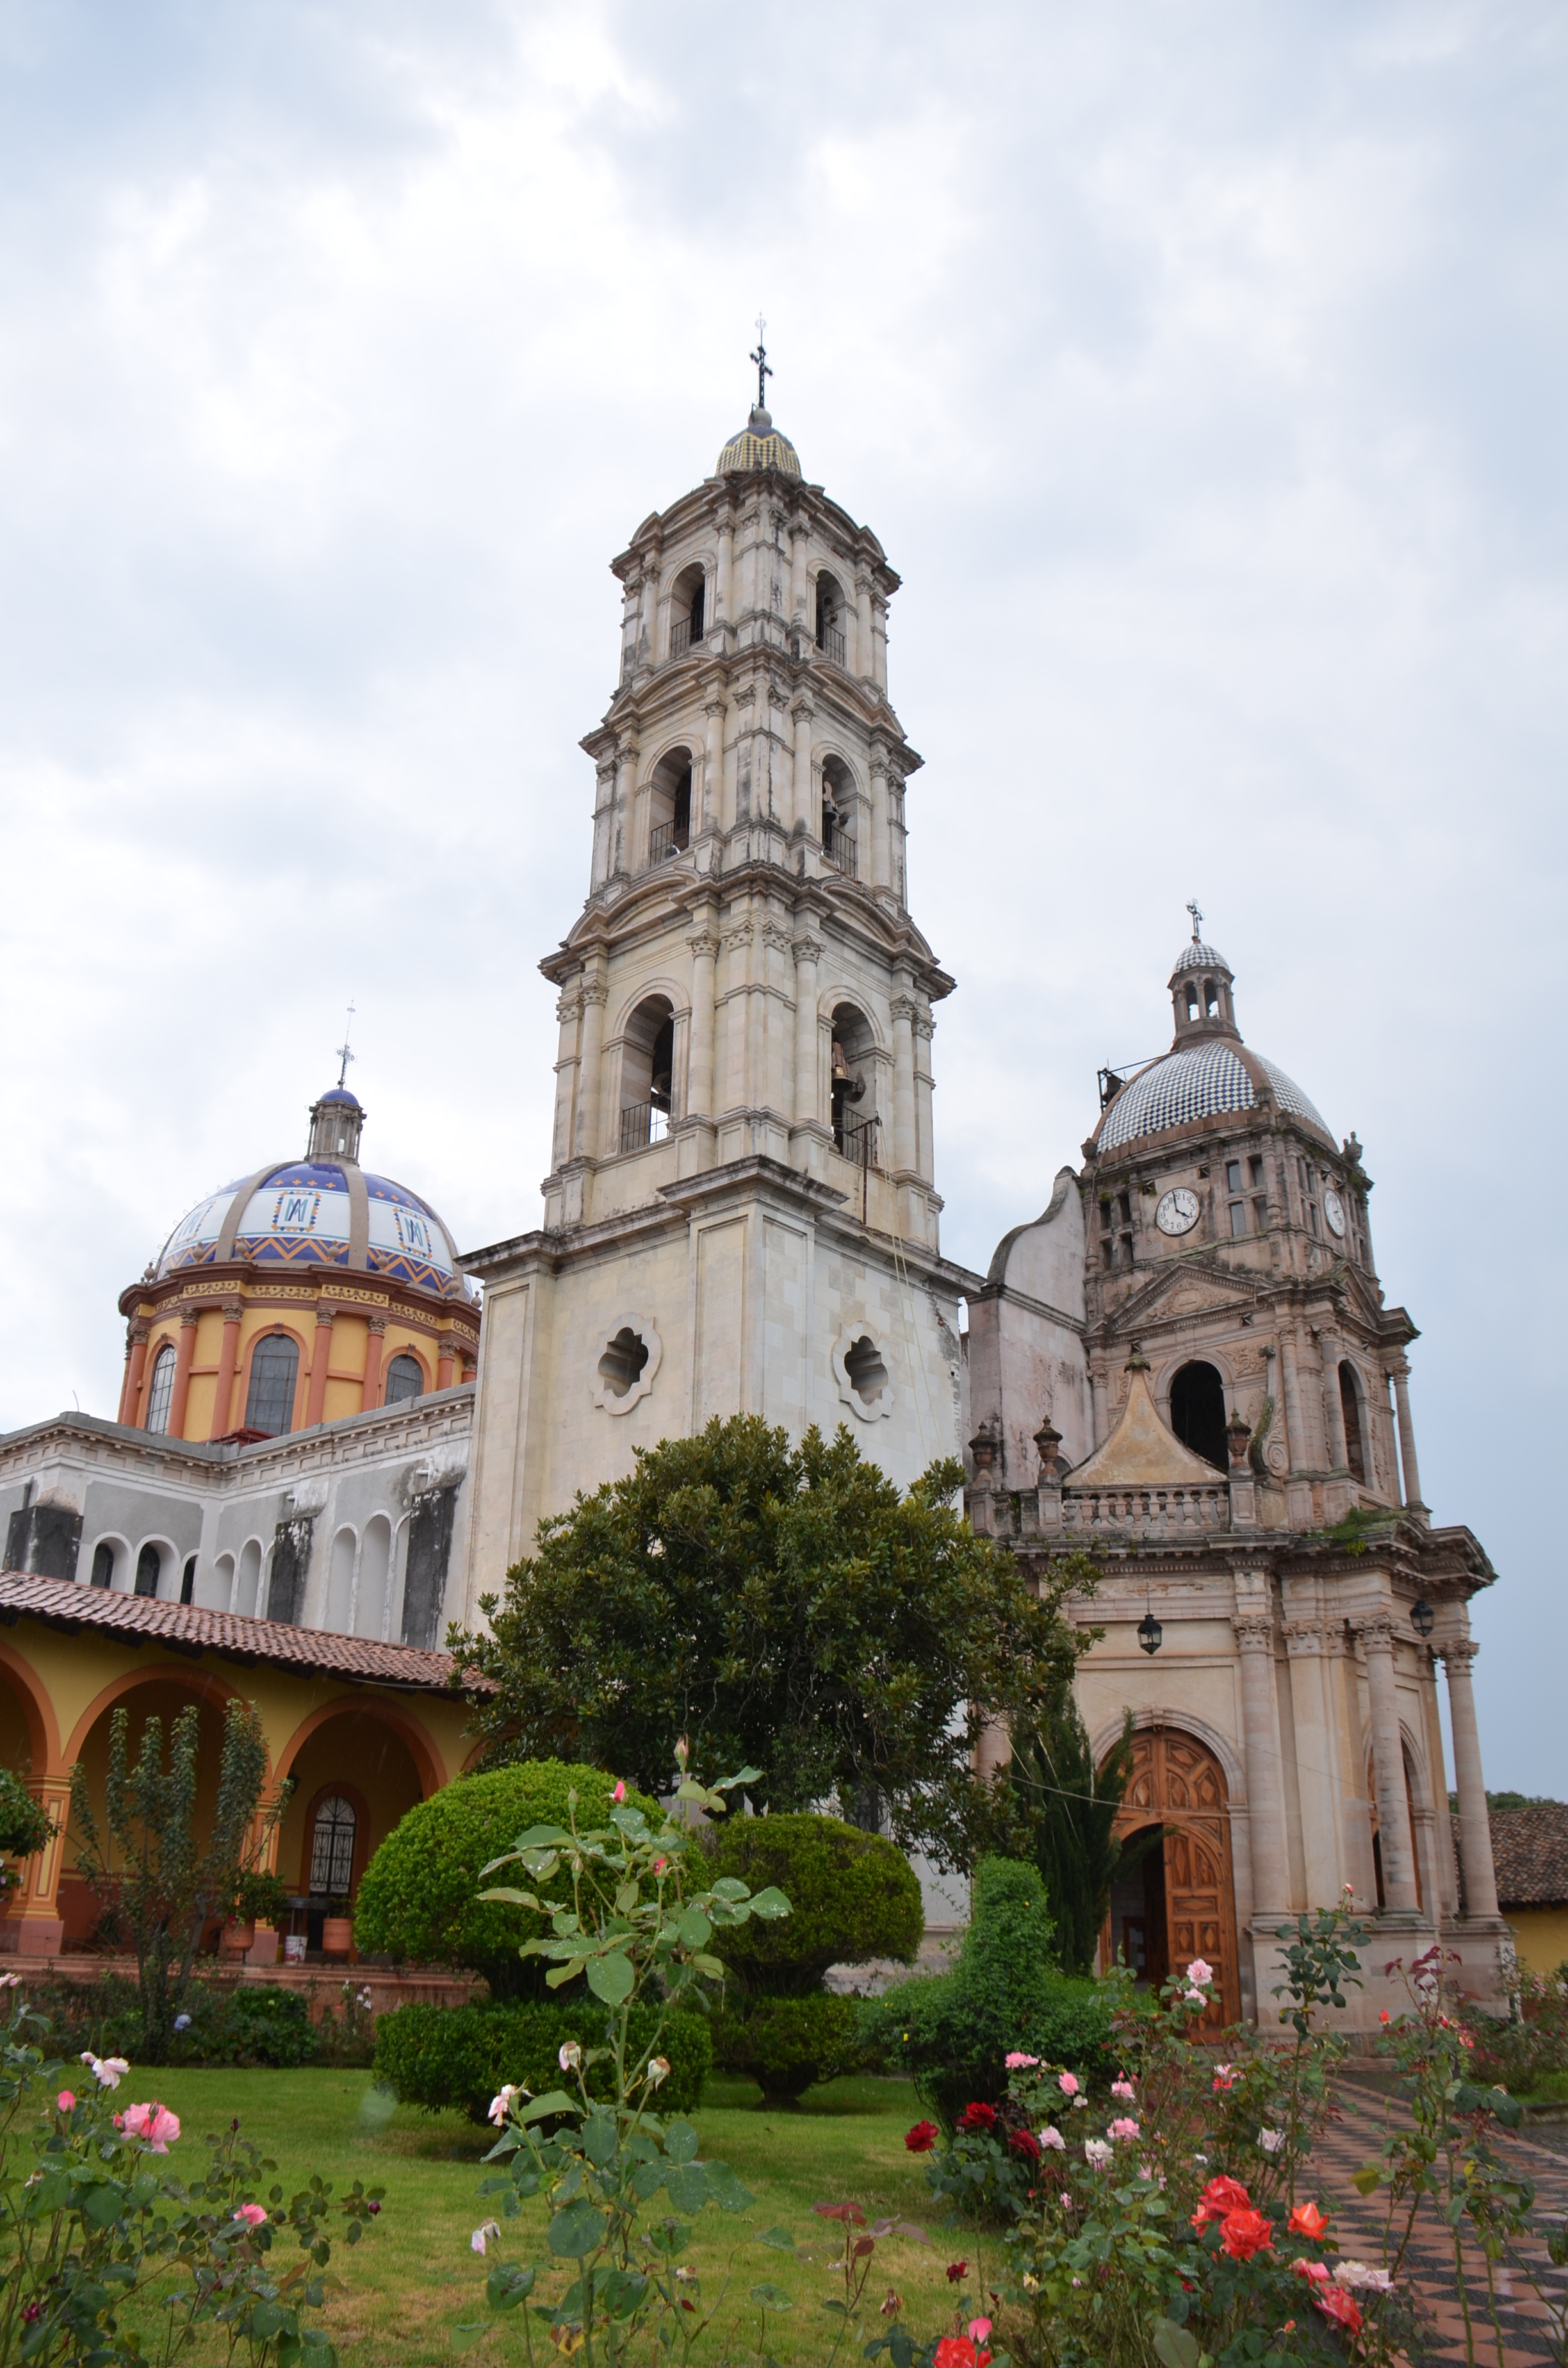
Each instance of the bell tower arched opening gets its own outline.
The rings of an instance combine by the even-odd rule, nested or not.
[[[846,1003],[835,1007],[832,1019],[831,1066],[831,1120],[835,1147],[858,1165],[878,1165],[873,1058],[875,1039],[866,1015],[855,1006]]]
[[[706,623],[706,575],[701,564],[694,563],[682,570],[671,590],[670,604],[669,655],[674,661],[702,643]]]
[[[1354,1367],[1346,1360],[1339,1364],[1337,1377],[1346,1440],[1347,1465],[1353,1475],[1365,1485],[1369,1480],[1366,1452],[1366,1435],[1362,1418],[1360,1394]]]
[[[621,1094],[618,1149],[623,1152],[637,1150],[665,1140],[669,1133],[673,1109],[674,1011],[667,996],[653,996],[638,1005],[626,1027],[621,1063]]]
[[[1217,1368],[1203,1360],[1194,1360],[1181,1367],[1173,1378],[1170,1395],[1171,1429],[1185,1445],[1222,1472],[1228,1471],[1224,1385]]]
[[[852,878],[858,877],[858,851],[855,827],[856,796],[853,778],[841,759],[830,756],[823,760],[822,775],[821,838],[824,853],[838,871]]]
[[[815,642],[824,655],[842,667],[846,663],[846,646],[845,594],[836,578],[829,571],[822,570],[816,577]]]
[[[662,758],[652,778],[649,795],[649,864],[655,865],[687,848],[691,840],[693,763],[690,748],[680,747]]]

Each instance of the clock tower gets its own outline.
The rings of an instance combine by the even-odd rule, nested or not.
[[[554,1130],[541,1226],[464,1258],[484,1285],[468,1610],[531,1544],[539,1520],[631,1467],[634,1449],[744,1410],[799,1434],[846,1421],[866,1454],[903,1485],[960,1442],[959,1297],[977,1281],[941,1258],[933,1148],[932,1008],[953,987],[908,911],[905,784],[921,763],[888,700],[888,609],[900,583],[874,534],[812,483],[765,406],[766,356],[758,346],[758,402],[704,483],[641,525],[611,567],[624,592],[617,685],[602,722],[581,744],[594,765],[590,876],[582,913],[541,968],[559,993]]]

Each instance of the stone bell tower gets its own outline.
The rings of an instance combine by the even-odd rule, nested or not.
[[[582,914],[541,969],[559,990],[554,1133],[542,1228],[466,1258],[487,1289],[479,1397],[471,1599],[529,1546],[538,1520],[631,1466],[633,1448],[752,1410],[792,1432],[848,1422],[865,1452],[902,1483],[960,1443],[958,1297],[976,1281],[940,1258],[932,1129],[931,1007],[953,988],[906,908],[905,781],[920,764],[887,698],[887,612],[899,583],[874,535],[802,476],[797,453],[765,408],[766,356],[758,346],[758,402],[703,484],[642,523],[612,567],[625,592],[618,685],[603,721],[582,743],[595,766],[591,874]]]

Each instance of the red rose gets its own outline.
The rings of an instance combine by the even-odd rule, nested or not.
[[[1198,2209],[1192,2218],[1192,2226],[1201,2228],[1210,2220],[1222,2220],[1230,2212],[1251,2209],[1251,2199],[1245,2188],[1238,2181],[1227,2176],[1219,2175],[1210,2180],[1203,2191]]]
[[[960,2131],[989,2133],[995,2128],[997,2117],[995,2111],[991,2105],[982,2102],[971,2102],[964,2110],[956,2125]]]
[[[922,2120],[907,2132],[904,2143],[911,2153],[921,2153],[932,2150],[937,2142],[939,2133],[936,2125],[927,2120]]]
[[[1017,2129],[1011,2132],[1008,2138],[1008,2145],[1011,2149],[1035,2162],[1041,2160],[1041,2151],[1039,2142],[1028,2129]]]
[[[966,2259],[948,2264],[946,2274],[948,2281],[954,2283],[961,2283],[967,2275],[969,2265]]]
[[[1312,2299],[1318,2310],[1353,2335],[1359,2335],[1362,2322],[1359,2309],[1350,2294],[1335,2284],[1328,2283],[1312,2287]]]
[[[1272,2223],[1263,2214],[1251,2207],[1228,2213],[1221,2221],[1221,2246],[1226,2254],[1234,2259],[1245,2260],[1263,2250],[1270,2248],[1272,2241]]]
[[[1291,2213],[1288,2225],[1290,2232],[1318,2241],[1325,2237],[1328,2225],[1327,2219],[1313,2201],[1298,2205]]]
[[[934,2368],[987,2368],[992,2357],[990,2351],[979,2351],[973,2341],[966,2337],[947,2337],[937,2342],[934,2357]]]

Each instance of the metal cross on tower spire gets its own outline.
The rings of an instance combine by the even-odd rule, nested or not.
[[[756,321],[758,335],[758,347],[748,358],[757,366],[758,377],[757,407],[761,411],[767,409],[766,393],[766,378],[774,374],[772,367],[767,362],[765,338],[766,320],[759,313]]]
[[[357,1057],[350,1049],[349,1041],[352,1019],[355,1015],[356,1008],[351,1001],[347,1008],[345,1042],[342,1046],[335,1049],[339,1054],[341,1064],[338,1083],[340,1089],[346,1086],[347,1068],[350,1062]]]
[[[1201,933],[1202,915],[1196,900],[1189,900],[1186,907],[1192,918],[1192,941],[1196,944],[1200,942]]]

